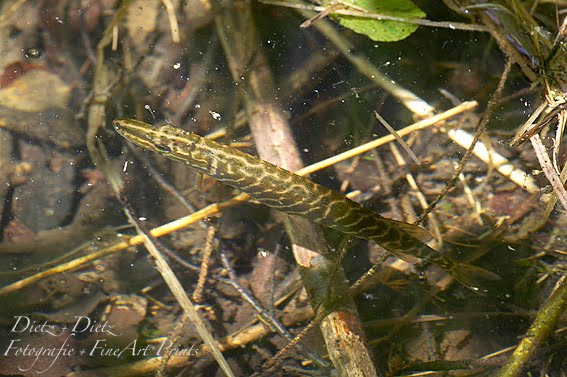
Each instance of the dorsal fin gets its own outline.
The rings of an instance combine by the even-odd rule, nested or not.
[[[405,232],[411,235],[421,241],[426,243],[432,239],[433,235],[428,231],[416,225],[410,224],[405,222],[394,220],[389,219],[393,224],[392,225]]]

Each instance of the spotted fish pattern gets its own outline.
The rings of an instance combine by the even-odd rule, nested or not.
[[[155,126],[134,119],[118,119],[113,122],[113,126],[120,135],[140,146],[174,160],[180,161],[199,171],[248,194],[259,202],[268,206],[289,214],[297,215],[345,234],[375,242],[395,256],[410,262],[416,262],[410,256],[419,258],[435,264],[447,271],[459,281],[471,289],[477,291],[477,278],[493,279],[496,275],[490,272],[474,266],[459,263],[425,244],[422,240],[430,237],[426,231],[414,225],[386,218],[328,188],[258,158],[168,124],[161,126]]]

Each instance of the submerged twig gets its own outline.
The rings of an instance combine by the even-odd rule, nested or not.
[[[515,168],[510,162],[510,161],[500,154],[494,151],[489,151],[486,145],[479,140],[473,148],[473,151],[476,156],[488,165],[495,167],[498,172],[509,179],[517,185],[530,193],[538,193],[540,190],[533,177],[520,169]],[[462,129],[451,129],[446,131],[449,137],[464,148],[468,150],[473,144],[474,136],[468,132]]]
[[[175,11],[174,3],[170,0],[162,0],[163,5],[165,6],[169,21],[172,40],[175,43],[179,43],[181,39],[179,33],[179,28]]]
[[[547,339],[554,329],[560,318],[567,308],[567,273],[557,282],[554,290],[538,313],[534,321],[518,346],[514,352],[496,376],[497,377],[515,377],[520,376],[524,368],[541,344]]]
[[[497,102],[500,99],[506,80],[511,69],[512,64],[509,60],[506,65],[497,88],[489,102],[486,110],[476,129],[474,138],[471,142],[469,147],[460,162],[458,169],[454,172],[452,177],[448,180],[445,186],[437,196],[430,204],[428,208],[421,214],[418,223],[422,221],[436,206],[439,202],[454,186],[457,181],[459,176],[464,169],[466,164],[472,155],[477,142],[479,141],[486,128],[486,126],[491,117]]]
[[[394,128],[382,117],[379,113],[375,111],[375,116],[379,121],[395,138],[416,164],[421,165],[421,161],[419,159],[411,149],[408,144],[404,141]]]
[[[554,191],[550,197],[549,201],[547,204],[546,209],[544,214],[544,218],[548,218],[551,213],[553,210],[557,201],[557,195]],[[567,183],[567,162],[566,162],[561,172],[560,176],[560,180],[564,186],[566,181]]]
[[[339,154],[311,165],[300,170],[294,173],[300,175],[306,175],[322,169],[371,150],[378,147],[386,144],[395,140],[394,136],[390,134],[380,138],[351,149]],[[455,116],[474,109],[479,105],[476,101],[465,102],[439,114],[428,117],[404,128],[396,132],[401,137],[406,136],[412,133],[434,126],[441,126],[446,120]]]
[[[377,69],[368,57],[361,53],[357,54],[352,53],[353,47],[350,41],[335,29],[328,20],[322,19],[314,25],[334,46],[361,74],[365,75],[368,79],[381,87],[387,92],[398,100],[409,110],[418,117],[426,117],[432,115],[434,108],[425,101],[410,91],[399,85],[393,80]],[[308,12],[300,10],[299,12],[305,17],[309,17]]]
[[[538,133],[530,138],[530,139],[536,155],[546,177],[552,186],[557,197],[563,207],[567,210],[567,192],[565,188],[557,171],[553,165],[547,153],[547,151]]]
[[[198,278],[197,285],[192,295],[192,299],[196,302],[203,302],[203,292],[206,281],[208,274],[210,259],[214,246],[214,238],[216,233],[216,229],[213,225],[209,225],[206,238],[205,245],[202,255],[202,260]]]
[[[238,278],[231,266],[225,252],[221,249],[220,253],[221,261],[229,276],[229,278],[224,280],[240,293],[241,297],[249,303],[258,314],[258,317],[274,332],[276,332],[290,342],[293,342],[294,337],[275,316],[271,314],[254,298],[250,292],[249,292],[238,283]],[[300,351],[307,355],[317,364],[322,367],[329,367],[328,363],[323,360],[320,356],[300,345],[298,345]]]

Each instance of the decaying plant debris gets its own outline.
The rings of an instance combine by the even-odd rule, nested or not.
[[[424,8],[428,20],[415,19],[403,42],[376,42],[337,25],[346,17],[381,16],[347,3],[292,6],[280,2],[215,4],[204,1],[90,1],[13,0],[0,5],[0,197],[2,242],[0,374],[69,376],[196,375],[418,375],[430,372],[451,375],[560,375],[565,368],[565,326],[567,230],[564,199],[565,185],[566,60],[564,9],[545,4],[530,9],[515,0],[492,4],[448,0],[446,10]],[[432,246],[498,274],[502,280],[482,282],[478,295],[457,284],[438,267],[407,263],[389,256],[379,247],[322,230],[307,221],[283,215],[248,201],[249,197],[175,163],[127,144],[109,125],[117,117],[131,117],[154,123],[167,121],[293,170],[365,204],[384,216],[424,226],[432,235]],[[16,347],[77,350],[60,357],[15,354]],[[56,335],[14,327],[19,317],[47,324]],[[543,30],[540,44],[529,37],[535,25]],[[76,331],[88,321],[93,321],[92,331]],[[107,332],[104,323],[113,325],[120,334]],[[533,56],[526,37],[541,56]]]

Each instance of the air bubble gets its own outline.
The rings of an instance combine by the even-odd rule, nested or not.
[[[25,57],[28,59],[36,59],[40,57],[41,55],[41,50],[37,48],[30,48],[25,51]]]

